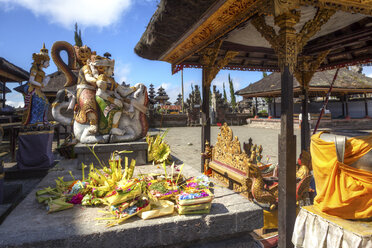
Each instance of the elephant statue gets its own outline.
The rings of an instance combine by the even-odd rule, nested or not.
[[[127,96],[127,103],[123,104],[132,104],[134,108],[132,115],[122,115],[119,121],[119,129],[125,130],[124,135],[116,135],[106,134],[102,135],[98,133],[93,134],[88,131],[90,124],[81,124],[79,123],[71,117],[67,117],[66,110],[71,109],[75,105],[74,102],[76,98],[76,93],[65,89],[59,90],[55,100],[52,105],[52,115],[57,121],[65,125],[73,124],[73,132],[76,139],[81,143],[89,144],[102,143],[110,143],[132,141],[137,140],[147,135],[148,125],[146,114],[148,99],[146,86],[142,84],[136,84],[135,86],[136,90],[131,95]]]

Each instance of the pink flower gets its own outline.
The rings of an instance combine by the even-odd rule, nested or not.
[[[80,193],[78,193],[72,197],[70,201],[68,201],[68,203],[77,204],[81,204],[82,200],[84,196]]]

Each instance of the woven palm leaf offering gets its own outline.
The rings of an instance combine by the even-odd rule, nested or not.
[[[179,194],[179,182],[183,182],[184,178],[181,173],[174,174],[175,168],[174,162],[171,166],[171,172],[172,173],[168,174],[166,168],[166,164],[167,163],[163,162],[164,174],[146,175],[145,177],[147,184],[147,188],[149,197],[155,201],[162,200],[175,200],[175,196]],[[181,169],[182,171],[183,166],[182,164]]]
[[[184,184],[180,193],[176,198],[177,205],[176,208],[179,214],[209,214],[211,207],[211,203],[214,197],[214,196],[210,190],[210,182],[208,176],[202,175],[197,177],[193,177],[187,180],[185,184]]]
[[[72,181],[64,181],[62,176],[57,179],[55,188],[48,187],[36,192],[36,196],[39,203],[43,203],[47,205],[48,213],[64,210],[73,207],[74,204],[91,205],[101,205],[114,206],[127,201],[132,201],[140,196],[145,188],[145,182],[137,178],[132,178],[136,161],[132,160],[130,165],[126,156],[125,159],[125,169],[122,168],[122,161],[120,154],[126,151],[119,152],[115,151],[112,155],[109,161],[109,166],[105,166],[98,160],[102,168],[103,169],[97,169],[91,163],[88,177],[85,179],[84,171],[85,165],[82,164],[82,180],[75,180],[75,179],[70,171],[70,174],[73,179]]]

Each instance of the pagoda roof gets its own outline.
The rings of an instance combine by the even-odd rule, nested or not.
[[[366,76],[360,73],[352,71],[346,68],[341,68],[334,83],[332,91],[332,95],[355,94],[372,93],[372,78]],[[281,74],[275,72],[250,85],[236,92],[235,94],[247,97],[279,97],[281,94]],[[321,71],[314,74],[309,84],[309,95],[320,95],[322,96],[326,94],[329,88],[335,74],[335,70],[329,70],[327,71]],[[294,78],[293,87],[295,96],[301,95],[301,88],[299,83],[295,77]]]

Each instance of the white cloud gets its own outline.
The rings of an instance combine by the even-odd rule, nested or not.
[[[372,73],[370,73],[365,76],[372,78]]]
[[[114,74],[116,82],[118,82],[120,85],[123,81],[127,84],[131,82],[128,82],[128,77],[131,71],[131,64],[127,63],[128,64],[122,63],[119,61],[120,62],[116,62]]]
[[[24,102],[23,101],[21,102],[14,101],[8,100],[6,100],[6,103],[7,105],[15,107],[15,108],[22,107],[24,106]]]
[[[84,27],[92,26],[101,28],[109,26],[117,22],[125,11],[129,9],[132,3],[132,0],[108,0],[104,1],[100,0],[0,0],[0,7],[3,7],[6,11],[10,11],[15,7],[20,6],[30,10],[37,16],[44,16],[48,18],[50,22],[59,24],[66,28],[71,29],[75,22]]]

